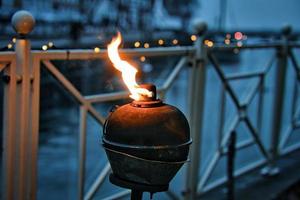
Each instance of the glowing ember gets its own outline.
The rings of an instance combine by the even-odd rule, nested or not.
[[[122,41],[122,38],[120,33],[118,31],[118,33],[117,37],[113,38],[110,44],[107,46],[109,59],[110,59],[116,69],[122,72],[122,76],[123,80],[131,93],[130,97],[134,99],[135,100],[140,100],[142,95],[143,96],[152,97],[153,93],[148,90],[144,88],[141,88],[136,82],[136,77],[137,69],[127,62],[121,59],[119,55],[118,48]]]

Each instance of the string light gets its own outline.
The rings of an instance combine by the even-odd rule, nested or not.
[[[145,56],[141,56],[140,59],[141,62],[144,62],[146,60]]]
[[[163,45],[164,43],[165,42],[161,39],[159,39],[158,42],[159,45]]]
[[[43,45],[42,48],[42,50],[46,51],[48,48],[48,46],[47,45]]]
[[[10,42],[7,46],[8,49],[11,49],[13,46]]]
[[[193,41],[196,41],[197,40],[197,36],[195,35],[191,35],[190,39]]]
[[[243,38],[243,34],[241,32],[237,32],[234,34],[234,38],[237,40],[241,40]]]
[[[99,53],[100,52],[100,48],[99,47],[95,47],[94,50],[94,52]]]
[[[15,43],[16,43],[16,38],[14,38],[16,37],[12,38],[12,42]]]
[[[139,45],[141,45],[139,41],[136,41],[134,44],[134,46],[137,48],[141,46]]]
[[[48,45],[50,48],[53,47],[54,43],[53,45],[53,42],[49,42]]]
[[[211,41],[208,41],[207,46],[209,47],[211,47],[215,44]]]
[[[178,40],[177,39],[173,39],[172,42],[175,46],[176,45],[178,44]]]
[[[204,44],[209,47],[212,47],[214,45],[213,41],[209,40],[204,40]]]
[[[144,48],[149,48],[150,44],[149,46],[149,43],[144,43]]]

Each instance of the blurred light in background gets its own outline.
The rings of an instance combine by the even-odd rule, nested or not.
[[[243,38],[243,34],[241,32],[237,32],[234,34],[234,38],[237,40],[241,40]]]
[[[144,48],[149,48],[150,44],[149,46],[149,43],[144,43]]]
[[[47,45],[43,45],[42,48],[42,50],[46,51],[48,48],[48,46]]]
[[[173,39],[172,42],[173,45],[177,45],[178,44],[178,40],[177,39]]]
[[[139,41],[136,41],[134,44],[134,46],[137,48],[141,46],[139,45],[141,45]]]
[[[100,52],[100,48],[99,47],[95,47],[94,50],[94,52],[99,53]]]
[[[144,62],[146,60],[145,56],[141,56],[140,59],[141,62]]]
[[[13,46],[10,42],[7,46],[8,49],[11,49]]]
[[[53,42],[49,42],[48,45],[50,48],[53,47],[54,43],[53,45]]]
[[[213,41],[209,40],[205,40],[204,43],[206,46],[211,47],[214,45]]]
[[[161,39],[159,39],[158,42],[159,45],[163,45],[164,43],[165,42]]]
[[[197,36],[195,35],[191,35],[190,39],[193,41],[196,41],[197,40]]]

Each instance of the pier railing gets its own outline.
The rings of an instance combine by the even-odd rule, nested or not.
[[[294,134],[300,126],[299,118],[298,85],[300,78],[300,67],[297,61],[296,52],[300,47],[299,43],[289,41],[288,32],[283,33],[281,39],[273,42],[239,46],[235,45],[219,44],[208,46],[203,42],[205,37],[204,33],[206,26],[199,23],[196,29],[198,33],[198,37],[193,46],[185,46],[150,48],[122,49],[121,54],[131,57],[137,57],[141,56],[154,57],[176,56],[181,57],[162,84],[158,86],[159,95],[162,100],[183,69],[188,69],[189,73],[188,82],[188,114],[193,142],[190,153],[190,161],[185,170],[184,177],[187,183],[181,183],[182,196],[174,193],[172,189],[167,193],[170,198],[177,198],[194,199],[199,195],[226,182],[226,174],[217,175],[211,180],[214,172],[218,167],[218,163],[225,159],[228,153],[227,145],[231,134],[235,130],[239,136],[238,126],[242,124],[249,135],[245,140],[237,140],[236,148],[238,152],[251,146],[256,146],[261,156],[256,157],[250,162],[235,169],[234,174],[236,178],[260,166],[264,175],[275,175],[279,170],[276,165],[276,160],[283,155],[300,148],[300,137]],[[78,156],[77,199],[92,199],[96,192],[100,188],[110,172],[110,167],[108,162],[94,179],[94,181],[88,189],[84,188],[85,178],[87,119],[88,112],[102,127],[105,118],[94,105],[116,100],[128,98],[128,91],[100,94],[89,96],[84,96],[60,70],[54,60],[96,60],[107,59],[106,49],[96,52],[92,50],[59,50],[37,51],[31,50],[29,38],[23,35],[16,40],[15,52],[0,52],[0,69],[4,83],[3,150],[2,175],[3,199],[35,199],[37,192],[37,160],[39,133],[41,67],[45,68],[77,102],[80,110],[78,135],[79,141]],[[270,49],[274,52],[266,66],[261,67],[259,71],[227,75],[216,55],[226,51],[256,51],[262,49]],[[216,119],[217,129],[205,127],[208,103],[212,100],[206,96],[216,91],[210,91],[207,86],[209,84],[208,74],[213,72],[220,82],[219,105],[216,113],[208,113]],[[246,96],[241,99],[231,83],[237,80],[249,80],[256,79],[255,83],[251,81],[251,88]],[[128,195],[129,191],[125,190],[114,194],[106,198],[115,199]],[[204,139],[208,135],[213,135],[216,145],[205,144]],[[228,102],[232,102],[230,108],[235,110],[234,114],[229,118],[227,114]],[[253,102],[256,107],[254,121],[249,113],[254,111]],[[283,117],[285,112],[289,113],[289,119],[284,121]],[[263,128],[264,124],[270,124],[270,128]],[[267,78],[271,72],[273,78]],[[266,90],[273,91],[266,95]],[[289,142],[292,136],[294,141]]]

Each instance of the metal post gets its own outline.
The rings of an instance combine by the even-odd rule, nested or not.
[[[79,145],[79,152],[78,167],[79,165],[78,172],[78,194],[77,199],[80,200],[84,198],[85,172],[86,151],[86,138],[87,114],[87,110],[85,106],[81,106],[80,109],[80,126]]]
[[[273,117],[273,125],[271,134],[270,155],[270,160],[268,166],[261,171],[263,175],[271,176],[275,175],[279,173],[279,169],[276,165],[276,160],[279,154],[279,146],[280,134],[282,126],[282,115],[284,104],[284,99],[286,79],[287,66],[288,46],[288,36],[291,30],[288,27],[289,31],[285,28],[283,31],[282,46],[277,49],[277,62],[275,80],[274,92],[275,92],[274,96],[273,111],[274,112]]]
[[[199,37],[195,43],[196,52],[194,56],[195,59],[191,71],[191,79],[189,87],[190,92],[189,97],[191,98],[189,101],[189,111],[190,119],[191,135],[193,142],[191,146],[190,152],[190,156],[191,162],[188,163],[187,170],[187,175],[185,195],[185,199],[196,199],[197,193],[197,187],[199,179],[200,164],[201,146],[202,125],[204,108],[205,82],[206,77],[205,58],[206,53],[203,44],[203,34],[207,27],[206,23],[202,22],[196,24],[195,28],[197,32]]]
[[[234,131],[232,131],[230,136],[228,145],[227,164],[227,200],[234,200],[235,198],[235,185],[234,181],[235,181],[234,177],[234,173],[235,169],[234,168],[235,163],[236,145],[236,132]]]
[[[17,82],[16,69],[16,65],[15,60],[12,60],[10,66],[5,69],[5,72],[8,78],[4,88],[3,122],[3,153],[2,182],[2,191],[1,198],[6,199],[13,199],[14,193],[14,179],[15,155],[15,149],[16,143],[15,139],[16,127],[14,123],[15,119],[16,107],[15,109],[16,101],[15,103],[16,97],[16,86]]]
[[[4,192],[4,199],[35,199],[36,164],[37,144],[37,137],[36,139],[38,128],[38,107],[39,93],[34,86],[40,82],[32,84],[33,78],[33,71],[31,63],[30,41],[26,39],[26,35],[33,29],[34,24],[34,20],[31,14],[25,11],[19,11],[12,17],[12,24],[19,36],[16,42],[15,51],[15,59],[9,71],[10,81],[6,84],[5,102],[7,103],[8,107],[5,113],[6,124],[5,122],[4,135],[4,163],[3,174],[5,174],[3,194]],[[38,77],[36,81],[40,81]]]

